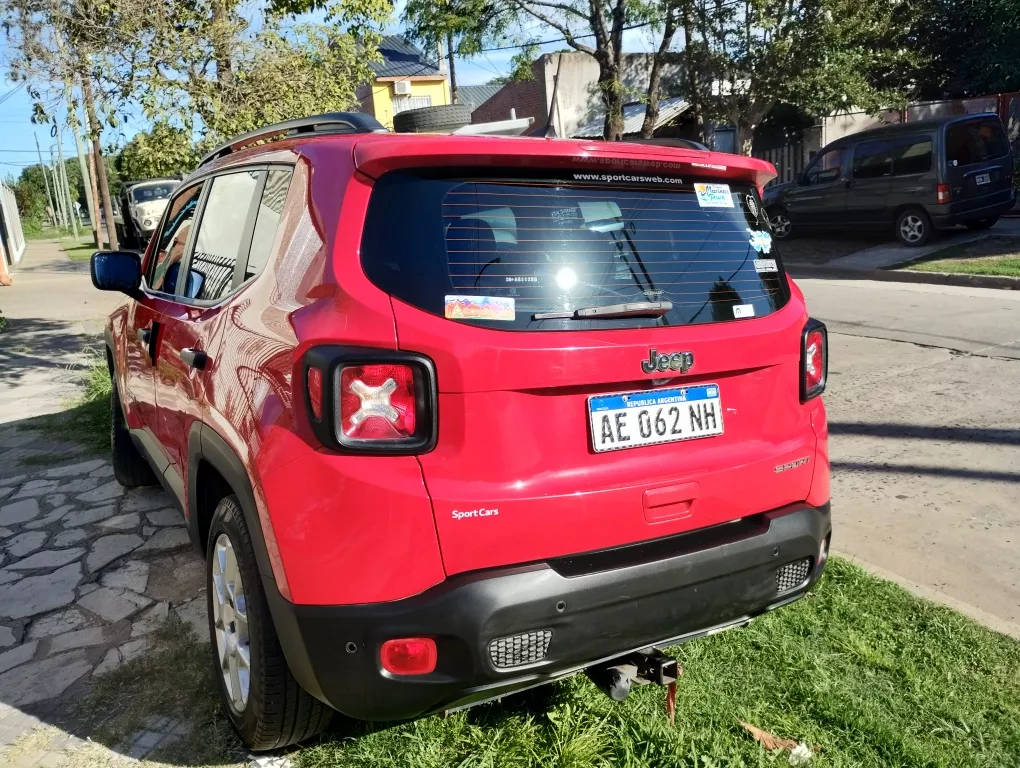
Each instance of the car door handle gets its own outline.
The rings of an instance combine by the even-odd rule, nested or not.
[[[156,349],[158,338],[159,326],[159,322],[153,322],[149,328],[141,328],[137,329],[136,334],[138,340],[146,349],[151,364],[155,367],[156,361]]]
[[[203,370],[208,360],[206,353],[202,351],[191,348],[184,348],[179,353],[180,359],[189,366],[198,370]]]

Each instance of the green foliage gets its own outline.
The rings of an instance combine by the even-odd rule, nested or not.
[[[49,204],[42,166],[37,164],[24,168],[13,187],[18,206],[24,225],[26,221],[37,221],[40,225]],[[79,201],[83,211],[87,210],[87,199],[85,195],[85,188],[77,157],[65,158],[65,167],[72,198]],[[49,181],[51,193],[56,194],[53,186],[55,182],[54,176],[48,168],[46,172]]]
[[[922,98],[967,97],[1020,90],[1020,0],[918,0],[920,7],[911,37],[912,44],[925,52],[930,60],[919,74],[918,80]]]
[[[192,170],[199,160],[199,152],[190,135],[182,129],[163,122],[157,122],[150,130],[135,135],[119,153],[113,162],[121,179],[140,179],[177,176]]]
[[[459,56],[470,56],[478,53],[486,40],[498,39],[502,34],[510,18],[502,5],[486,0],[407,0],[402,17],[408,37],[420,43],[426,51],[435,51],[440,46],[446,44],[448,35],[452,35],[455,42],[455,53]]]

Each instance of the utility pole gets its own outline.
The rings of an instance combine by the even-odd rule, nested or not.
[[[73,205],[73,200],[71,196],[66,170],[66,166],[62,152],[62,148],[61,144],[62,140],[61,133],[54,117],[54,130],[56,134],[58,156],[60,164],[64,187],[67,197],[67,206],[69,218],[71,219],[75,241],[77,242],[79,238],[78,217]]]
[[[102,217],[100,213],[95,162],[95,156],[93,152],[88,153],[91,190],[91,195],[94,207],[93,211],[94,215],[96,239],[98,248],[102,249],[103,238]],[[106,242],[109,242],[108,234],[105,234]]]
[[[54,200],[50,191],[50,187],[46,170],[46,165],[43,163],[40,146],[38,140],[37,134],[34,134],[35,141],[37,148],[37,153],[40,166],[41,166],[49,204],[54,220],[53,224],[56,224],[57,210],[54,204]]]
[[[66,198],[63,188],[62,176],[60,172],[58,163],[56,158],[55,147],[51,144],[50,150],[51,168],[51,173],[53,177],[53,182],[54,194],[60,215],[61,225],[66,230],[69,226],[69,222],[66,209]]]
[[[101,248],[100,236],[98,231],[99,221],[94,208],[91,177],[78,127],[78,116],[71,98],[71,91],[70,86],[65,79],[65,91],[68,103],[68,124],[73,133],[79,164],[80,173],[82,177],[89,217],[97,249]]]

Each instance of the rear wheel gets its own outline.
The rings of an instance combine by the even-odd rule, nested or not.
[[[332,711],[301,688],[289,670],[271,617],[254,555],[253,546],[241,508],[235,496],[229,496],[219,501],[211,522],[207,549],[208,611],[216,680],[227,715],[244,744],[253,751],[278,749],[307,739],[324,729],[331,719]]]
[[[130,488],[153,485],[158,481],[155,474],[146,460],[140,453],[131,438],[125,420],[115,378],[111,387],[111,440],[112,462],[115,477],[122,486]]]
[[[769,224],[773,235],[778,239],[786,239],[791,237],[793,232],[792,223],[787,212],[781,208],[774,208],[767,212]]]
[[[965,224],[968,229],[975,230],[985,230],[994,226],[997,222],[999,218],[997,215],[985,218],[967,221]]]
[[[933,229],[930,219],[921,208],[904,210],[897,218],[895,231],[897,237],[902,244],[911,247],[919,247],[925,245],[931,238]]]

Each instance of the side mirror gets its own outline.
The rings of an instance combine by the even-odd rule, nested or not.
[[[118,291],[132,297],[140,296],[141,272],[141,261],[138,254],[126,251],[96,251],[90,259],[90,271],[93,284],[97,289],[107,291]]]

